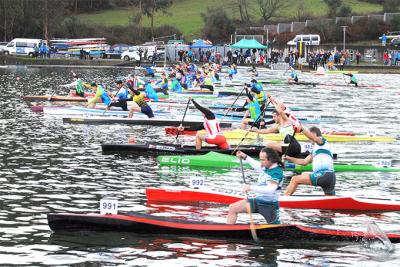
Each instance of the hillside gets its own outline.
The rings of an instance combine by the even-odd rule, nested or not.
[[[157,14],[154,21],[155,26],[166,24],[172,25],[181,30],[186,37],[196,37],[203,26],[203,21],[201,17],[201,13],[206,13],[207,7],[214,8],[219,8],[223,7],[228,14],[232,17],[236,17],[239,15],[234,13],[231,6],[232,0],[221,0],[217,1],[213,0],[175,0],[168,12],[173,14],[169,16],[161,13]],[[125,25],[129,23],[132,11],[129,9],[115,9],[107,11],[80,15],[80,19],[86,23],[91,24],[96,24],[108,26]],[[291,3],[278,16],[285,18],[295,18],[296,16],[299,3],[303,2],[306,11],[314,16],[324,16],[327,12],[327,7],[323,0],[287,0]],[[345,2],[352,7],[353,13],[359,14],[382,13],[382,6],[377,4],[373,4],[355,0],[346,0]],[[253,20],[259,19],[255,5],[251,5],[250,9]],[[148,18],[144,18],[144,25],[149,26],[150,22]]]

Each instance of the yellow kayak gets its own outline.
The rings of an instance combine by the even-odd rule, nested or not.
[[[362,141],[385,142],[391,142],[398,140],[394,137],[377,136],[361,135],[356,135],[352,136],[344,135],[325,134],[322,136],[330,142],[349,142]],[[254,139],[261,138],[266,140],[277,141],[282,141],[282,137],[278,134],[259,134],[251,132],[246,136],[246,139]],[[242,139],[246,135],[247,131],[239,129],[235,130],[222,132],[227,139]],[[295,135],[298,141],[308,141],[308,138],[304,134],[300,133]]]

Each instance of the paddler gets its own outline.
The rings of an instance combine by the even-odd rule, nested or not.
[[[260,213],[266,220],[268,224],[280,224],[279,213],[279,203],[278,199],[280,194],[280,190],[284,179],[283,171],[284,165],[276,151],[270,148],[263,148],[259,154],[260,163],[240,151],[237,152],[237,157],[244,159],[246,163],[250,164],[254,169],[260,172],[257,184],[255,185],[244,185],[243,190],[245,193],[250,191],[255,193],[255,197],[244,199],[229,205],[229,209],[227,219],[227,224],[235,224],[237,219],[238,213],[252,212],[253,213]]]
[[[350,73],[346,73],[343,75],[349,76],[350,78],[350,84],[354,84],[357,88],[358,86],[358,80],[356,76],[354,74]]]
[[[170,88],[169,88],[171,92],[181,93],[183,89],[179,81],[177,80],[176,75],[175,73],[171,73],[169,77],[170,77],[171,81]]]
[[[292,156],[298,156],[301,152],[301,147],[297,140],[294,137],[290,146],[288,146],[293,135],[295,131],[298,132],[299,128],[298,127],[299,123],[295,117],[286,113],[287,109],[283,103],[277,101],[272,97],[270,97],[270,101],[275,105],[275,109],[272,113],[272,117],[275,125],[266,129],[258,129],[254,127],[249,131],[262,134],[275,133],[279,133],[282,138],[283,142],[272,142],[272,141],[267,144],[267,147],[272,148],[280,154],[285,154]]]
[[[264,105],[262,108],[258,100],[258,99],[249,92],[247,87],[245,88],[246,92],[247,98],[246,100],[247,104],[246,106],[247,110],[242,120],[241,127],[242,131],[243,129],[244,131],[249,123],[253,123],[255,128],[260,128],[265,125],[264,124],[263,115],[262,117],[261,113],[264,109]],[[250,118],[247,117],[250,116]]]
[[[204,122],[202,126],[196,127],[191,127],[187,129],[192,130],[199,130],[204,129],[206,133],[197,132],[196,137],[196,150],[201,150],[202,146],[202,142],[204,141],[209,144],[217,145],[219,149],[225,150],[230,148],[229,144],[223,134],[218,121],[215,117],[215,114],[210,110],[206,108],[201,106],[193,99],[189,97],[194,105],[198,110],[202,112],[204,118]],[[185,128],[179,125],[178,130],[182,132]]]
[[[293,67],[290,67],[291,72],[289,80],[291,79],[296,83],[298,83],[299,82],[298,75],[296,71]]]
[[[161,80],[157,81],[156,86],[157,86],[161,89],[158,89],[166,95],[168,95],[168,79],[166,78],[166,74],[163,72],[161,75]]]
[[[72,96],[76,96],[85,97],[84,87],[85,88],[90,88],[90,84],[86,83],[85,83],[79,78],[77,74],[73,73],[73,77],[74,81],[73,82],[69,84],[61,85],[59,86],[66,88],[75,88],[75,90],[70,90],[69,94]]]
[[[262,110],[265,105],[267,100],[267,97],[261,84],[258,83],[257,80],[253,79],[252,78],[250,86],[251,88],[251,92],[254,93],[255,97],[257,100]]]
[[[106,90],[104,89],[102,85],[98,85],[94,82],[91,83],[91,88],[94,93],[95,91],[95,96],[89,100],[89,102],[84,106],[91,106],[93,109],[100,98],[105,105],[109,106],[110,105],[112,101],[111,97],[107,94]]]
[[[127,104],[128,99],[130,98],[129,93],[129,91],[127,87],[126,88],[122,79],[117,79],[115,82],[118,90],[116,94],[115,95],[117,99],[117,101],[112,101],[108,107],[108,108],[112,106],[119,107],[121,107],[123,111],[128,111]]]
[[[133,117],[133,113],[136,112],[141,112],[147,115],[149,118],[153,118],[154,116],[153,112],[151,108],[147,103],[145,100],[145,97],[143,93],[133,88],[130,89],[130,90],[133,97],[132,99],[134,103],[132,107],[130,109],[128,117],[131,118]]]
[[[308,129],[304,127],[300,123],[300,128],[304,134],[312,143],[314,145],[312,153],[303,159],[293,157],[288,155],[283,157],[284,160],[288,160],[296,164],[306,165],[312,162],[313,172],[310,173],[306,172],[299,175],[293,176],[285,192],[285,195],[292,195],[296,190],[298,185],[303,184],[322,187],[324,194],[328,196],[335,195],[335,190],[336,178],[333,165],[333,155],[331,151],[330,146],[326,139],[322,137],[320,129],[316,127],[312,127]]]

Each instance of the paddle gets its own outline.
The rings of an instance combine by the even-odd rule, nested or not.
[[[249,196],[247,192],[246,193],[246,199],[247,197],[246,205],[246,209],[250,219],[250,229],[252,237],[255,242],[259,242],[259,240],[256,231],[250,205],[249,200]],[[244,184],[247,184],[245,178],[245,177],[242,158],[240,158],[240,165],[241,169],[242,177]]]
[[[246,88],[247,87],[243,87],[242,91],[241,91],[232,104],[227,110],[221,119],[220,122],[220,124],[232,108],[238,99]]]
[[[345,74],[342,73],[342,77],[345,82],[346,85],[349,85],[349,82],[348,84],[345,78]]]
[[[189,97],[188,100],[185,110],[184,115],[183,115],[181,123],[179,127],[182,127],[183,125],[184,120],[188,109],[190,103],[191,97]],[[180,132],[178,129],[176,136],[175,140],[176,139],[177,142]]]
[[[288,145],[286,149],[284,154],[282,155],[285,156],[286,156],[289,150],[289,148],[293,141],[295,137],[296,131],[294,131],[293,135],[292,135]]]
[[[53,92],[48,98],[48,101],[51,101],[52,98],[55,94],[57,90],[55,88]]]
[[[248,129],[245,135],[241,140],[234,150],[233,149],[232,156],[235,153],[241,144],[250,132],[251,128],[254,127],[254,126],[258,121],[260,119],[264,112],[267,108],[271,102],[271,99],[266,105],[262,111],[260,113],[256,120],[255,119],[251,126],[249,130]]]

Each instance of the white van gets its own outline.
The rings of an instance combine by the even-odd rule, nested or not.
[[[37,56],[39,49],[40,45],[44,42],[43,41],[42,39],[30,39],[20,38],[16,38],[7,44],[7,46],[3,49],[3,53],[6,55],[27,55],[33,57],[33,56]]]
[[[304,34],[300,35],[295,35],[297,36],[290,41],[286,43],[288,44],[286,45],[293,46],[297,45],[297,42],[305,42],[307,46],[308,45],[319,45],[320,43],[320,35],[316,34]]]
[[[121,54],[121,59],[125,60],[126,61],[134,60],[138,61],[140,60],[139,49],[138,47],[134,46],[133,47],[129,47],[129,50],[125,51]]]

